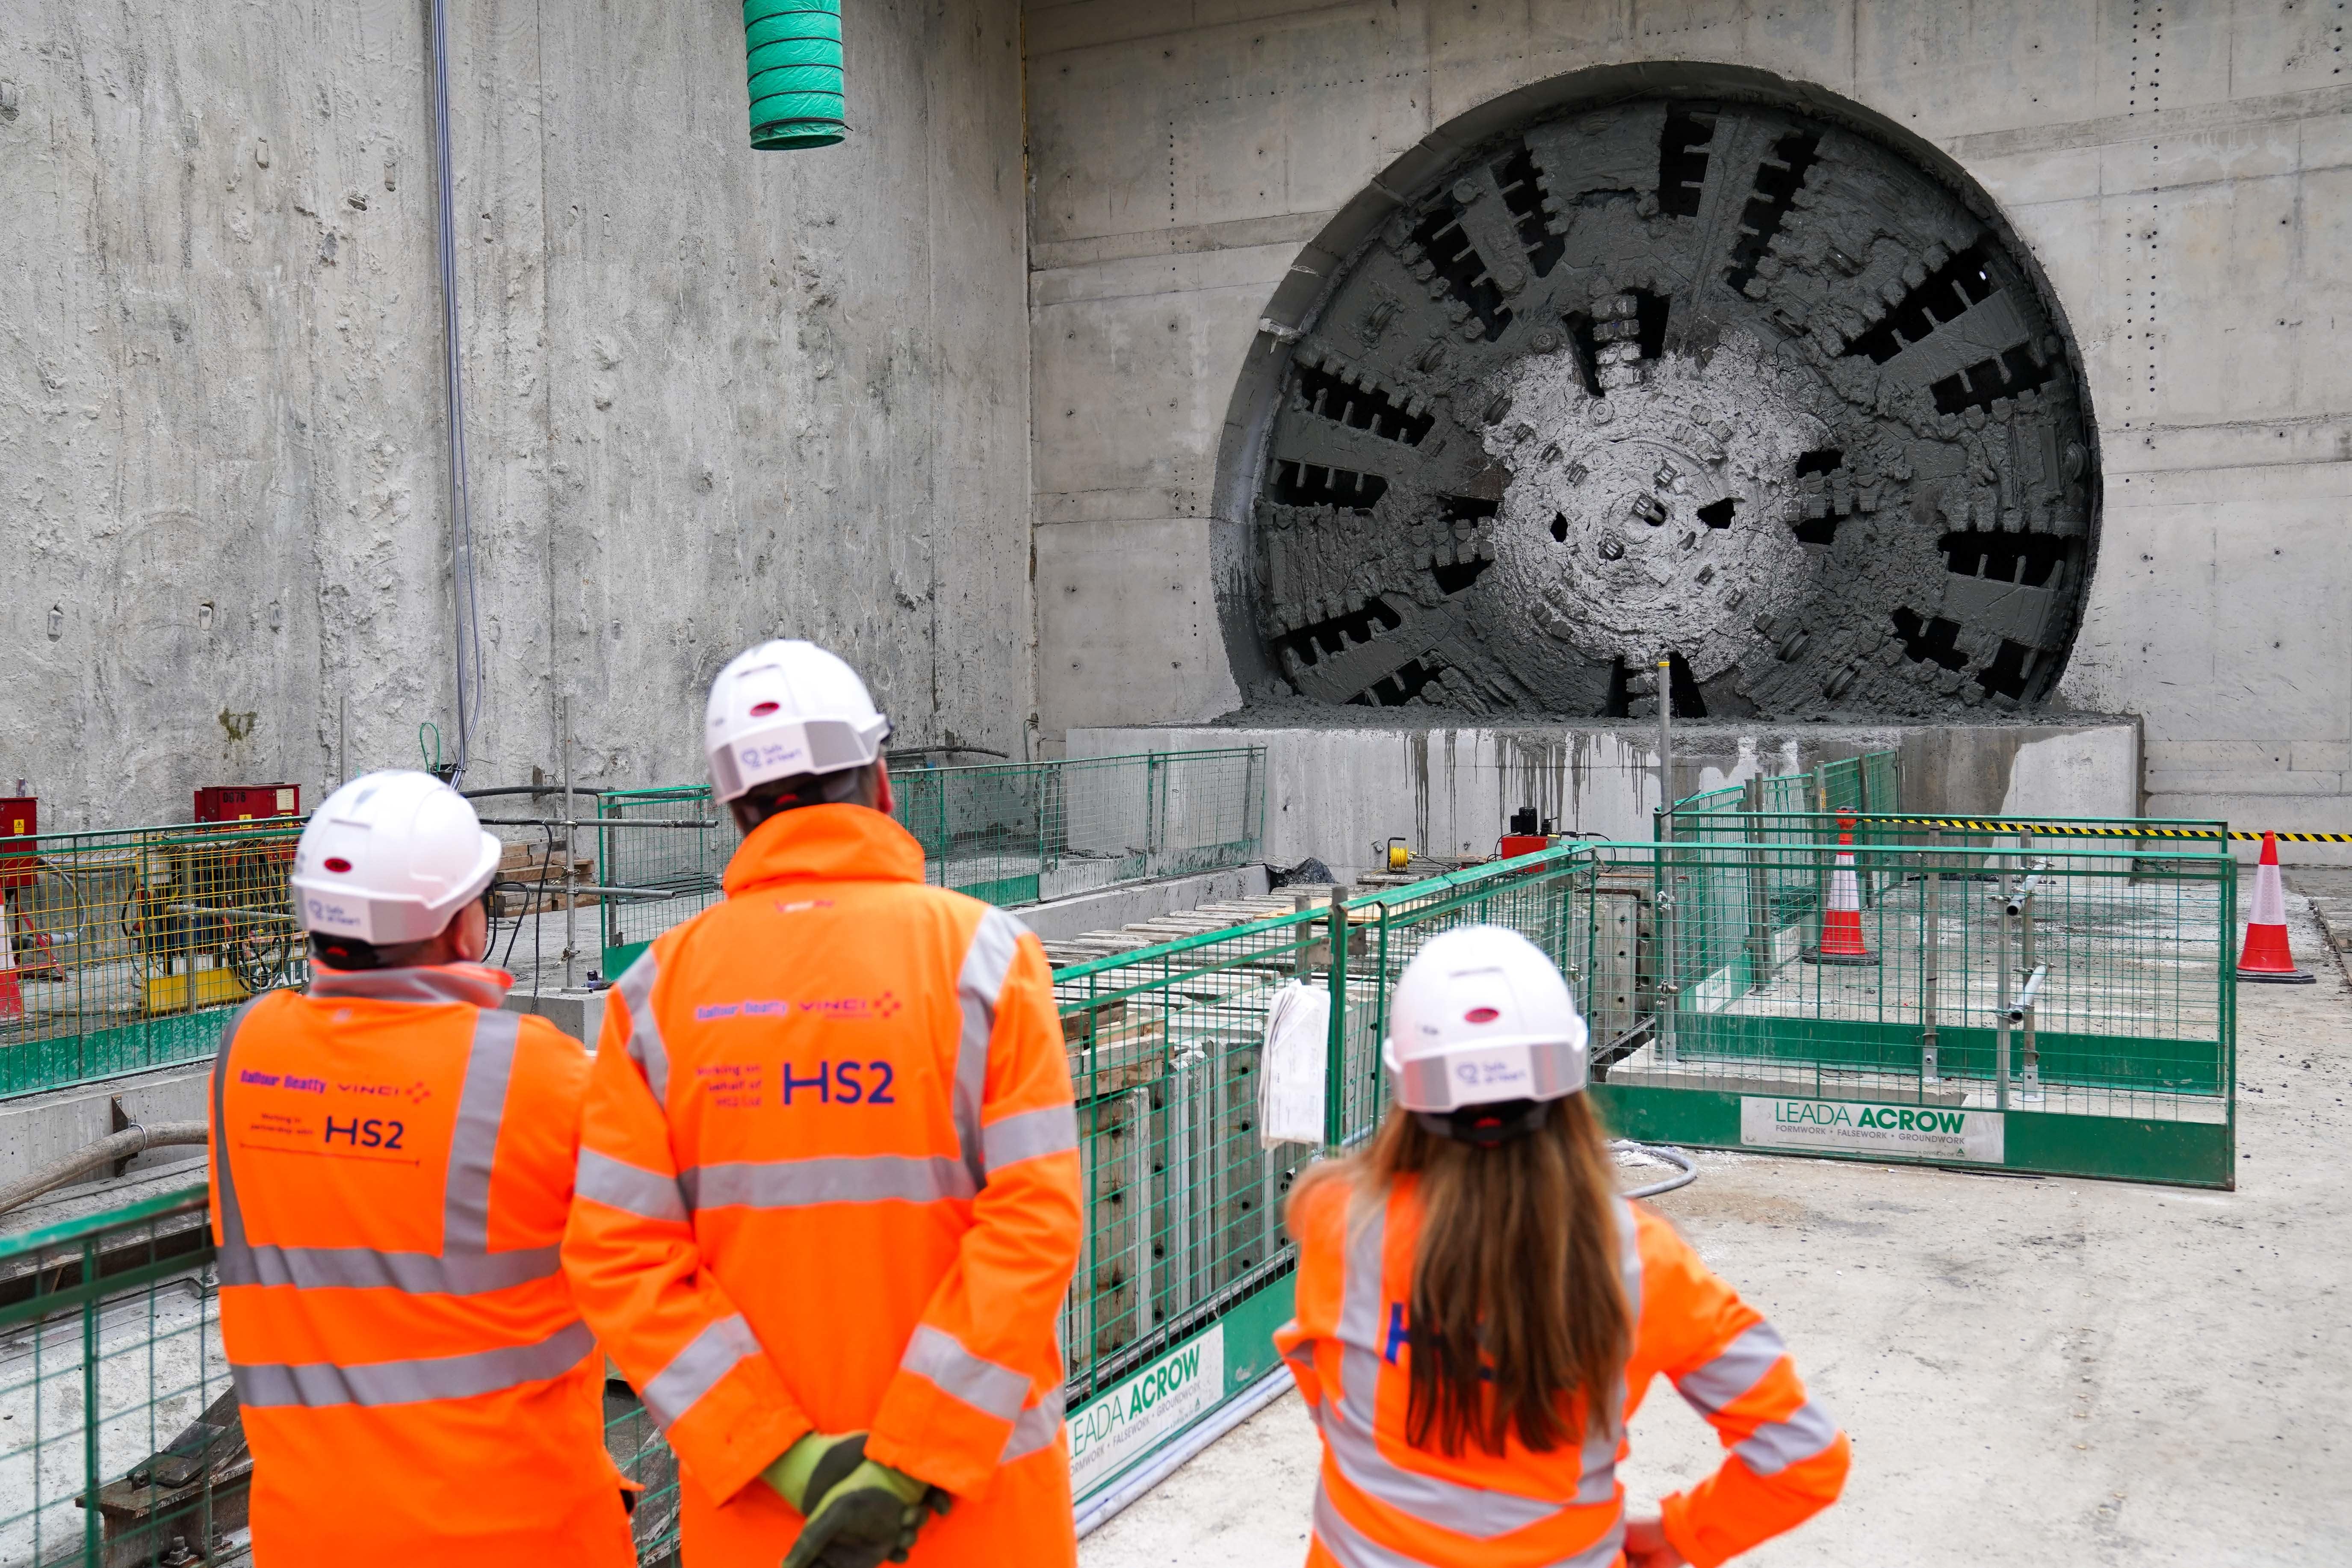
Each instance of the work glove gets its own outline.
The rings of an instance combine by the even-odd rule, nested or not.
[[[886,1560],[903,1563],[930,1515],[948,1512],[951,1500],[946,1492],[906,1473],[864,1458],[865,1432],[832,1435],[811,1434],[799,1440],[762,1473],[762,1479],[805,1517],[803,1529],[782,1568],[874,1568]]]

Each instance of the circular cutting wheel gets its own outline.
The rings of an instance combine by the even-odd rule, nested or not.
[[[1619,717],[1655,711],[1654,660],[1669,659],[1674,710],[1693,717],[1924,716],[2038,703],[2063,669],[2095,545],[2097,488],[2073,348],[1991,207],[1858,132],[1766,105],[1657,99],[1554,117],[1486,145],[1403,205],[1332,283],[1284,370],[1255,508],[1256,620],[1283,690],[1325,702]]]

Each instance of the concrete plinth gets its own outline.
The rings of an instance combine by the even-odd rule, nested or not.
[[[1585,721],[1509,726],[1444,728],[1364,723],[1076,729],[1067,737],[1071,758],[1246,745],[1266,748],[1268,784],[1264,855],[1278,866],[1315,856],[1343,875],[1374,866],[1392,836],[1435,857],[1492,853],[1514,810],[1531,805],[1559,831],[1646,841],[1660,798],[1655,721]],[[1904,809],[1962,816],[2129,816],[2138,814],[2139,728],[2134,720],[2092,718],[2074,722],[1925,726],[1678,722],[1674,731],[1675,786],[1677,798],[1761,775],[1793,773],[1873,751],[1899,750]]]

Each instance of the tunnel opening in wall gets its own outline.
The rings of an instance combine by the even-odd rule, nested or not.
[[[1447,127],[1348,209],[1309,252],[1336,258],[1284,329],[1281,299],[1229,420],[1220,511],[1234,528],[1222,611],[1237,679],[1251,698],[1563,717],[1642,716],[1660,699],[1625,694],[1624,668],[1671,659],[1675,710],[1724,719],[1954,718],[2040,707],[2062,675],[2095,555],[2100,499],[2094,427],[2075,346],[2039,267],[1983,191],[1940,152],[1821,91],[1727,68],[1643,66],[1528,90]]]

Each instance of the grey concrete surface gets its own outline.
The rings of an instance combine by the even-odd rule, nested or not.
[[[1167,878],[1013,909],[1008,910],[1045,941],[1062,940],[1089,931],[1107,930],[1217,901],[1264,894],[1269,887],[1268,868],[1262,864],[1224,870]]]
[[[2333,5],[2119,7],[2095,0],[2000,0],[1968,7],[1816,0],[1500,5],[1468,0],[1308,5],[1287,0],[1171,8],[1116,0],[1032,0],[1025,5],[1033,202],[1030,296],[1043,730],[1208,719],[1237,700],[1215,614],[1221,580],[1251,568],[1228,533],[1246,517],[1219,488],[1235,386],[1293,331],[1342,258],[1320,244],[1485,132],[1476,116],[1508,95],[1591,70],[1657,60],[1727,62],[1836,95],[1932,145],[1990,192],[2044,272],[2081,348],[2105,483],[2099,555],[2061,699],[2078,709],[2145,714],[2149,810],[2262,826],[2344,828],[2352,757],[2352,668],[2341,604],[2352,569],[2334,533],[2352,485],[2352,364],[2334,346],[2352,290],[2352,248],[2341,243],[2352,187],[2352,83]]]
[[[209,1059],[93,1083],[0,1100],[0,1184],[11,1183],[77,1153],[115,1131],[110,1108],[119,1101],[125,1117],[144,1123],[205,1119],[210,1064]],[[205,1152],[199,1146],[156,1148],[131,1160],[125,1174],[142,1173],[194,1163],[199,1177]],[[105,1184],[101,1182],[79,1184],[66,1193]]]
[[[1371,867],[1392,835],[1434,857],[1491,854],[1514,809],[1531,805],[1560,831],[1596,833],[1613,839],[1650,839],[1659,797],[1655,721],[1409,728],[1384,723],[1374,710],[1320,710],[1293,703],[1281,727],[1256,727],[1254,713],[1226,726],[1073,730],[1066,742],[1073,758],[1246,743],[1266,748],[1268,776],[1264,855],[1282,866],[1313,856],[1337,869]],[[2125,817],[2137,815],[2138,733],[2130,721],[1938,727],[1676,724],[1674,738],[1677,797],[1881,749],[1899,749],[1906,810]]]
[[[2352,1395],[2352,1266],[2339,1242],[2352,1218],[2352,1175],[2337,1152],[2346,1098],[2352,1097],[2352,994],[2328,962],[2305,900],[2289,897],[2296,957],[2325,967],[2315,987],[2245,987],[2241,994],[2240,1185],[2230,1194],[1706,1153],[1698,1184],[1657,1201],[1712,1264],[1781,1328],[1810,1385],[1853,1437],[1855,1467],[1844,1500],[1813,1522],[1743,1559],[1762,1568],[2006,1563],[2286,1565],[2352,1561],[2352,1501],[2343,1409]],[[1081,1545],[1084,1568],[1256,1567],[1301,1562],[1318,1445],[1294,1394],[1274,1405]],[[1662,1384],[1633,1422],[1627,1494],[1636,1510],[1703,1476],[1720,1460],[1710,1431]]]
[[[1022,755],[1032,679],[1021,58],[1013,0],[877,0],[847,15],[850,137],[841,147],[795,154],[749,151],[740,16],[724,6],[535,9],[494,2],[450,7],[460,287],[488,700],[471,783],[555,775],[557,700],[572,698],[583,783],[645,784],[701,775],[698,719],[708,679],[743,644],[782,632],[824,640],[861,665],[905,744],[971,742]],[[51,828],[183,818],[199,784],[334,779],[340,700],[348,702],[351,768],[417,763],[420,721],[454,746],[436,202],[422,5],[272,0],[228,13],[36,0],[12,8],[0,65],[0,487],[10,513],[0,773],[29,778]]]

